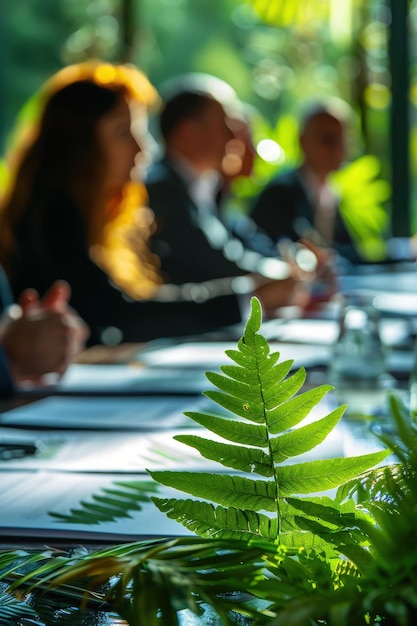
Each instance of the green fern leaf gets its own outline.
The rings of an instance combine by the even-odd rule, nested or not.
[[[267,430],[265,424],[259,425],[248,424],[242,421],[237,429],[234,421],[216,416],[192,412],[188,412],[184,414],[212,432],[230,441],[237,443],[246,443],[251,440],[251,445],[255,447],[267,447],[268,443]],[[174,439],[178,439],[175,435]]]
[[[251,392],[251,386],[253,386],[255,398],[258,395],[260,386],[257,368],[230,366],[219,366],[225,376],[214,372],[207,372],[206,375],[211,382],[220,389],[238,398]],[[293,364],[293,360],[287,360],[272,367],[263,373],[263,379],[265,383],[279,384],[289,373]],[[280,353],[278,352],[270,356],[274,361],[279,358]]]
[[[305,498],[287,498],[287,503],[305,516],[316,518],[320,518],[322,523],[333,529],[340,528],[349,528],[357,523],[358,518],[356,506],[353,500],[349,500],[341,504],[337,505],[334,499],[324,496],[325,497]]]
[[[356,477],[362,472],[382,462],[390,451],[384,451],[359,457],[318,460],[303,463],[285,464],[288,459],[310,451],[324,440],[342,417],[345,407],[340,407],[326,416],[311,423],[301,424],[313,409],[333,387],[326,385],[303,391],[306,375],[304,367],[289,375],[292,361],[279,362],[279,352],[271,353],[266,339],[259,334],[262,314],[259,301],[253,297],[251,313],[243,336],[238,343],[238,349],[225,352],[237,365],[222,366],[219,373],[207,373],[207,378],[218,388],[205,392],[206,396],[229,412],[226,416],[189,412],[188,416],[208,430],[221,437],[222,442],[196,435],[177,435],[175,439],[198,450],[202,456],[240,473],[236,475],[222,473],[150,471],[151,477],[156,481],[199,499],[198,501],[153,498],[158,507],[193,531],[209,536],[246,536],[251,533],[280,541],[288,541],[293,545],[322,545],[326,542],[317,533],[302,531],[299,512],[285,500],[297,494],[312,494],[333,489]],[[323,527],[328,523],[329,510],[316,508],[314,519],[320,529],[320,515],[324,516]],[[341,501],[336,499],[336,511]]]
[[[271,434],[277,434],[295,426],[308,416],[311,411],[333,387],[329,385],[323,385],[299,394],[268,411],[266,417],[268,428]]]
[[[297,549],[301,548],[306,549],[313,548],[326,551],[333,556],[337,554],[333,548],[329,548],[328,541],[317,534],[300,533],[295,521],[298,514],[292,507],[282,503],[280,520],[282,525],[278,533],[278,518],[248,510],[243,510],[232,507],[215,506],[211,503],[195,500],[183,500],[153,497],[153,500],[160,511],[164,513],[171,519],[175,519],[191,531],[205,538],[240,540],[248,541],[256,537],[276,542],[278,536],[285,542],[285,546]]]
[[[277,363],[280,356],[280,352],[271,353],[268,357],[268,359],[260,364],[253,357],[253,355],[245,354],[237,350],[228,349],[224,353],[239,366],[225,365],[220,366],[220,370],[227,375],[231,372],[230,377],[247,383],[249,378],[257,375],[258,371],[261,371],[264,378],[268,383],[270,381],[275,382],[283,380],[289,373],[293,365],[293,360],[284,361]],[[239,341],[239,345],[243,350],[246,346]],[[240,370],[239,374],[236,373]]]
[[[308,494],[321,490],[330,489],[352,478],[361,467],[369,467],[370,463],[376,464],[385,458],[386,452],[379,452],[361,457],[357,457],[308,462],[300,464],[284,466],[276,468],[277,481],[255,480],[241,476],[237,476],[207,473],[151,471],[150,475],[157,481],[169,487],[173,487],[198,498],[202,498],[226,506],[240,507],[254,511],[262,510],[272,512],[277,511],[279,506],[278,497],[283,498],[297,493]]]
[[[286,378],[281,380],[280,373],[278,379],[273,377],[279,368],[280,362],[267,376],[263,375],[262,379],[263,383],[262,393],[266,408],[269,409],[276,407],[277,403],[277,395],[279,398],[279,402],[281,403],[287,400],[300,391],[306,380],[306,372],[304,368],[301,368]],[[294,364],[292,360],[290,364]],[[283,363],[288,364],[288,361]]]
[[[234,379],[226,377],[223,375],[207,371],[206,376],[210,382],[223,391],[229,394],[233,397],[237,399],[245,398],[247,402],[257,401],[259,399],[260,389],[259,381],[255,379],[250,379],[246,382],[242,383]]]
[[[173,438],[192,447],[199,451],[201,455],[208,459],[220,461],[224,466],[248,473],[255,473],[268,477],[273,476],[273,469],[270,456],[263,452],[242,446],[238,447],[223,443],[217,442],[193,435],[178,435]],[[313,423],[287,433],[278,438],[271,440],[270,445],[273,456],[274,464],[280,463],[293,456],[299,455],[310,450],[316,445],[322,442],[335,426],[343,415],[344,407],[339,407],[329,415]],[[248,441],[247,436],[253,434],[258,435],[255,446],[265,447],[267,443],[266,432],[264,428],[260,431],[260,427],[254,427],[250,425],[242,424],[246,438],[244,440],[239,428],[240,441]],[[229,428],[217,429],[222,431],[222,436],[227,439],[236,436],[236,429],[229,423]],[[210,419],[209,415],[205,421],[204,417],[198,422],[206,425]],[[265,436],[259,436],[260,432]]]
[[[221,461],[222,465],[247,473],[255,473],[262,476],[269,477],[273,476],[273,469],[270,456],[264,452],[258,449],[241,446],[234,446],[225,443],[217,442],[193,435],[177,435],[175,439],[198,450],[202,456],[208,459]]]
[[[279,438],[271,439],[271,449],[273,456],[274,463],[281,463],[291,457],[302,454],[310,450],[315,446],[323,442],[327,436],[339,422],[344,412],[344,407],[340,407],[325,417],[312,423],[307,425],[283,434]]]
[[[320,498],[287,498],[288,504],[302,515],[294,517],[297,526],[323,538],[326,542],[334,545],[338,555],[342,554],[347,557],[362,570],[371,562],[369,551],[363,547],[368,546],[363,529],[363,523],[370,523],[368,516],[358,511],[354,502],[350,500],[338,506],[335,501],[327,497]]]
[[[229,412],[224,416],[190,412],[185,414],[201,426],[221,437],[221,441],[194,435],[177,435],[177,440],[198,450],[202,456],[239,474],[224,473],[149,471],[154,481],[195,497],[198,501],[154,498],[155,504],[190,529],[206,536],[238,537],[259,536],[293,546],[324,546],[325,542],[319,534],[304,531],[297,508],[289,503],[289,498],[297,494],[312,494],[335,488],[357,477],[360,473],[381,462],[389,452],[381,452],[360,457],[320,460],[288,465],[287,461],[309,451],[324,440],[343,415],[344,407],[339,407],[328,415],[310,423],[301,423],[332,387],[328,385],[303,391],[306,375],[304,367],[291,374],[292,361],[279,362],[279,352],[270,353],[268,343],[258,332],[262,318],[260,303],[253,297],[251,315],[237,349],[226,353],[237,365],[221,366],[220,372],[206,375],[218,389],[204,393]],[[141,505],[157,487],[156,482],[150,483],[124,481],[116,483],[113,488],[104,490],[66,515],[51,513],[56,519],[75,523],[94,524],[127,516],[134,510],[140,510]],[[326,529],[328,511],[317,508],[310,519]],[[334,507],[341,506],[341,498],[337,496]]]
[[[149,471],[152,478],[165,486],[172,487],[197,497],[206,499],[224,506],[232,506],[255,511],[262,510],[273,512],[277,510],[277,486],[275,481],[253,480],[245,477],[226,474],[217,474],[200,472],[196,473],[189,472]]]
[[[265,423],[265,411],[273,409],[277,407],[277,403],[282,404],[292,398],[301,388],[305,382],[306,374],[304,368],[300,368],[297,372],[284,380],[280,380],[277,382],[267,381],[263,381],[263,386],[259,387],[259,381],[260,371],[258,370],[257,375],[253,377],[253,384],[257,390],[257,394],[251,394],[250,402],[244,394],[242,398],[241,392],[234,395],[212,390],[207,391],[203,394],[233,414],[234,414],[257,423]],[[215,384],[220,375],[207,372],[208,379]],[[289,421],[289,425],[283,425],[283,429],[288,428],[297,423],[297,421]],[[315,389],[309,391],[316,393]],[[308,409],[304,415],[308,415]],[[233,386],[229,387],[232,391]]]
[[[237,508],[216,506],[207,502],[191,500],[166,499],[154,497],[153,500],[160,511],[164,513],[170,518],[178,521],[191,531],[203,537],[229,538],[235,540],[247,540],[254,536],[258,536],[273,541],[277,536],[277,519],[248,510],[242,510]]]
[[[256,423],[264,423],[264,407],[260,398],[257,402],[254,400],[250,402],[240,397],[234,397],[211,389],[204,394],[214,402],[221,406],[231,413]]]
[[[306,494],[328,490],[338,486],[356,476],[366,469],[383,461],[388,454],[385,450],[363,456],[320,460],[291,465],[288,465],[276,468],[277,481],[281,497],[299,493]]]
[[[306,380],[306,370],[302,367],[282,381],[274,382],[271,380],[263,380],[263,397],[266,409],[271,410],[279,405],[289,400],[301,390]]]
[[[268,362],[269,367],[269,372],[272,382],[276,382],[284,379],[290,372],[293,362],[292,360],[283,361],[275,365],[279,358],[279,351],[270,355]],[[253,378],[254,371],[256,374],[256,369],[251,370],[247,367],[228,365],[221,365],[220,370],[227,376],[240,382],[249,384]],[[263,373],[264,379],[268,380],[268,374],[266,371]]]

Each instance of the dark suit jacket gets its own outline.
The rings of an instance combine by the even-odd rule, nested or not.
[[[55,280],[64,279],[70,284],[72,293],[70,304],[89,325],[91,333],[89,345],[105,342],[103,333],[109,329],[116,328],[121,342],[141,342],[163,337],[183,336],[206,332],[219,325],[220,311],[217,297],[208,302],[180,301],[159,302],[154,300],[133,301],[110,281],[107,275],[90,258],[87,242],[86,231],[78,206],[66,195],[58,192],[53,196],[31,198],[31,204],[27,207],[16,233],[19,246],[19,253],[14,262],[10,281],[16,298],[25,287],[34,287],[42,296]]]
[[[257,268],[239,264],[241,253],[237,253],[237,260],[232,260],[226,256],[225,249],[231,238],[222,222],[214,215],[200,216],[197,208],[189,193],[185,183],[170,162],[165,159],[151,166],[147,176],[146,183],[149,199],[149,205],[155,215],[156,223],[156,231],[152,239],[152,249],[160,257],[162,273],[168,282],[177,284],[198,282],[244,275]],[[236,295],[229,295],[222,298],[222,311],[217,312],[218,323],[228,324],[240,321],[240,314]]]
[[[299,176],[299,169],[294,169],[278,176],[271,181],[254,201],[251,212],[251,217],[255,222],[275,243],[282,238],[288,238],[294,241],[299,240],[306,225],[313,227],[314,221],[314,209]],[[337,209],[334,234],[333,247],[342,256],[354,263],[364,262],[356,248],[341,216],[339,209]]]
[[[152,242],[153,249],[161,259],[162,269],[168,281],[177,284],[188,282],[196,282],[226,277],[243,275],[248,272],[236,262],[228,259],[224,252],[224,242],[231,238],[221,221],[214,215],[200,216],[197,207],[191,197],[184,181],[168,160],[162,160],[151,167],[147,176],[146,183],[149,199],[149,205],[155,215],[157,229]]]

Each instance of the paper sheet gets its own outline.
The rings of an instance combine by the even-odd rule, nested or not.
[[[190,368],[211,370],[216,369],[221,365],[233,363],[229,357],[225,354],[225,350],[236,350],[236,343],[228,342],[186,342],[153,349],[144,349],[138,353],[138,360],[147,366],[154,367],[173,367]],[[270,346],[271,350],[280,352],[280,360],[294,360],[294,368],[302,366],[311,367],[327,363],[329,352],[328,346],[301,345],[298,343],[277,343]]]
[[[174,440],[175,435],[181,433],[196,434],[201,431],[196,424],[196,428],[146,433],[124,433],[60,431],[37,431],[24,429],[0,428],[0,439],[35,443],[38,449],[36,454],[14,459],[0,460],[0,471],[39,469],[51,471],[80,472],[145,473],[147,469],[178,469],[211,471],[218,466],[206,460],[194,449]],[[205,432],[206,438],[210,434]]]
[[[338,332],[338,324],[337,320],[320,319],[295,319],[293,320],[272,320],[265,322],[262,329],[262,333],[269,341],[290,342],[298,344],[314,344],[330,346],[337,338]]]
[[[28,385],[21,386],[20,392],[34,394],[38,393],[43,395],[47,394],[100,395],[148,395],[153,394],[196,395],[211,387],[203,372],[190,371],[189,369],[170,368],[164,369],[159,367],[158,371],[135,364],[129,365],[106,365],[72,364],[60,381],[53,380],[50,385],[38,389]]]
[[[77,509],[81,500],[90,501],[93,494],[100,493],[102,489],[114,487],[115,481],[121,480],[120,476],[108,474],[78,474],[68,473],[11,471],[1,473],[0,492],[0,533],[2,537],[10,536],[54,538],[68,538],[87,539],[99,536],[109,539],[119,537],[127,541],[145,536],[163,536],[191,534],[185,527],[162,514],[152,502],[144,502],[142,510],[130,512],[130,517],[96,525],[61,522],[50,516],[49,512],[68,514],[71,509]],[[160,494],[173,496],[176,491],[165,488]],[[137,481],[138,477],[134,475],[123,476],[124,481],[130,480]]]
[[[209,402],[207,398],[201,396],[195,397],[158,396],[144,397],[71,397],[49,397],[0,414],[0,424],[8,426],[21,426],[33,428],[119,430],[136,430],[145,431],[183,427],[189,426],[189,419],[183,415],[184,410],[201,410]]]

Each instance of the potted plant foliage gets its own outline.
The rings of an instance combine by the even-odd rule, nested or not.
[[[304,419],[332,388],[329,384],[304,391],[305,369],[291,371],[292,361],[280,361],[279,352],[273,352],[260,332],[262,313],[259,301],[253,298],[250,318],[235,350],[225,352],[231,362],[206,376],[215,387],[204,394],[223,408],[221,414],[188,413],[202,428],[195,433],[175,436],[185,445],[192,447],[225,470],[214,472],[151,471],[150,475],[156,483],[180,489],[180,498],[163,498],[156,492],[151,497],[158,509],[187,527],[195,535],[135,542],[92,552],[61,553],[53,550],[4,552],[0,557],[0,565],[3,593],[0,599],[0,624],[59,624],[56,607],[62,609],[71,624],[104,623],[85,620],[86,611],[116,615],[132,626],[178,626],[185,613],[196,624],[242,624],[288,626],[414,625],[417,621],[417,428],[405,407],[396,396],[391,396],[392,427],[379,437],[385,449],[362,456],[296,462],[298,457],[323,441],[342,417],[345,407],[340,407],[315,422]],[[84,513],[97,521],[119,516],[135,505],[134,491],[125,484],[96,500],[97,506],[79,505],[77,521]]]

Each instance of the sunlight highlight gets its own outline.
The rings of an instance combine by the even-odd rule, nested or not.
[[[256,150],[260,157],[264,160],[271,163],[276,163],[284,161],[285,157],[285,153],[283,149],[276,141],[269,139],[265,139],[260,141],[257,145]]]

